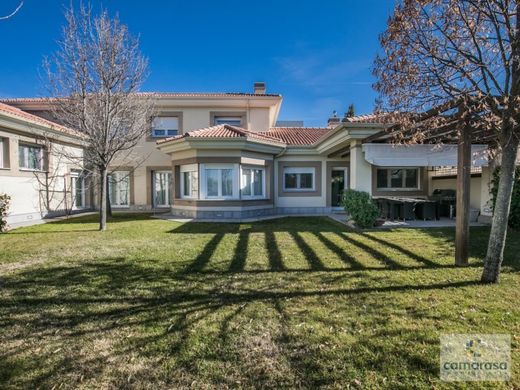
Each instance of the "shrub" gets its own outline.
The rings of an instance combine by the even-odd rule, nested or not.
[[[374,226],[378,216],[379,216],[379,212],[378,208],[374,203],[369,194],[365,192],[350,189],[344,191],[342,202],[346,212],[349,214],[357,226],[361,228],[369,228]]]
[[[516,230],[520,230],[520,167],[517,167],[515,173],[515,179],[513,189],[508,225],[512,228]],[[495,206],[500,174],[500,168],[498,167],[494,172],[492,177],[491,184],[491,192],[493,210]]]
[[[3,232],[7,230],[7,223],[6,219],[9,208],[11,197],[6,194],[0,194],[0,232]]]

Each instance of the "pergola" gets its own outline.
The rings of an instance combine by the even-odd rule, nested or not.
[[[478,110],[464,110],[459,102],[449,102],[420,114],[407,115],[402,122],[395,117],[400,114],[390,115],[389,123],[394,123],[387,128],[364,139],[364,143],[379,142],[391,142],[437,144],[457,144],[457,150],[456,234],[455,265],[467,265],[469,254],[469,221],[470,199],[471,161],[471,144],[486,144],[493,148],[496,144],[497,136],[496,132],[485,125],[486,113]]]

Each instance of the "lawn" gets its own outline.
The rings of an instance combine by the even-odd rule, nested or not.
[[[118,215],[110,223],[107,233],[96,232],[95,217],[85,217],[15,230],[0,237],[0,388],[249,388],[253,387],[350,388],[520,388],[520,233],[510,233],[501,285],[478,285],[488,232],[487,228],[471,229],[471,265],[466,268],[453,268],[453,229],[438,229],[356,232],[326,218],[289,218],[252,224],[184,224],[150,218],[146,215]],[[508,333],[512,335],[513,379],[511,383],[446,383],[438,380],[440,333]]]

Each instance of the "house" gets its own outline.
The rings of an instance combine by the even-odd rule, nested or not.
[[[82,134],[35,115],[31,114],[9,105],[0,103],[0,193],[6,193],[11,196],[10,213],[7,220],[9,225],[16,225],[39,220],[43,218],[75,212],[89,208],[91,198],[85,184],[85,168],[83,162],[83,150],[85,143]]]
[[[390,125],[384,115],[369,115],[346,118],[331,117],[324,127],[276,126],[282,102],[282,95],[266,93],[265,83],[255,83],[253,93],[153,93],[157,113],[150,131],[133,150],[132,155],[122,157],[110,168],[109,195],[113,209],[168,211],[179,217],[200,218],[250,218],[281,214],[325,214],[341,208],[340,200],[343,189],[351,188],[368,192],[375,197],[392,196],[426,198],[436,189],[455,189],[452,167],[456,165],[456,153],[453,145],[439,147],[428,145],[394,146],[381,139],[369,140]],[[490,216],[489,183],[490,177],[485,145],[474,145],[474,169],[471,187],[471,206],[485,216]],[[45,101],[40,99],[8,99],[3,102],[28,113],[50,119]]]

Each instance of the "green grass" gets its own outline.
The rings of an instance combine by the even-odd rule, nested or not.
[[[453,267],[453,229],[402,229],[358,233],[325,218],[290,218],[252,224],[183,224],[149,218],[145,215],[120,215],[110,222],[108,232],[98,233],[94,216],[20,229],[0,236],[0,388],[236,388],[267,387],[340,388],[520,388],[519,346],[520,330],[520,233],[510,233],[506,253],[506,262],[500,285],[480,285],[481,262],[485,253],[488,228],[476,228],[471,230],[471,265],[466,268]],[[456,333],[507,333],[512,335],[512,383],[446,383],[439,380],[439,334]]]

